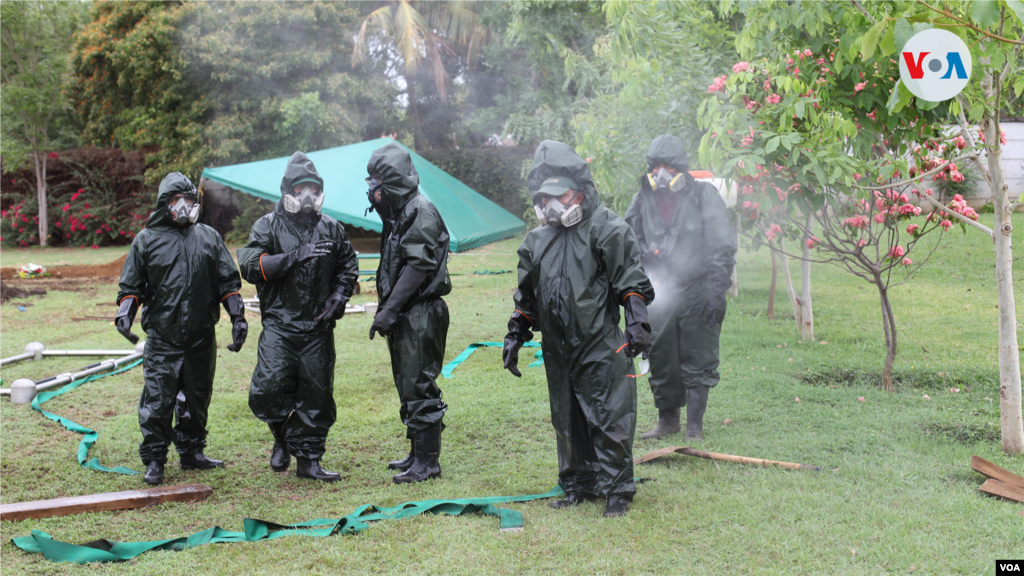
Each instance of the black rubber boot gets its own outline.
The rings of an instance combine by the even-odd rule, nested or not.
[[[162,483],[164,479],[164,464],[157,461],[152,461],[148,463],[147,471],[144,476],[144,482],[150,485],[158,485]]]
[[[209,459],[201,452],[189,454],[180,454],[180,465],[183,470],[206,470],[219,467],[223,467],[223,461],[219,460]]]
[[[659,410],[659,418],[657,426],[653,429],[641,435],[641,439],[658,439],[663,437],[680,431],[680,408],[669,409]]]
[[[631,500],[630,498],[625,498],[609,497],[607,504],[606,509],[603,515],[605,518],[620,517],[625,515],[628,511]]]
[[[687,427],[685,440],[688,442],[702,442],[702,434],[703,416],[705,412],[708,398],[708,394],[710,387],[701,385],[688,388],[687,395]]]
[[[440,440],[441,430],[440,425],[427,430],[415,432],[413,443],[413,462],[406,471],[393,477],[393,483],[404,483],[421,482],[433,478],[442,476],[438,460],[440,452]]]
[[[402,460],[390,461],[388,464],[388,469],[405,471],[410,468],[414,460],[415,444],[415,437],[410,438],[410,451],[407,457]]]
[[[296,457],[297,468],[296,469],[296,476],[302,478],[317,480],[325,482],[334,482],[340,480],[340,474],[323,470],[320,465],[320,461],[300,457]]]
[[[553,501],[549,503],[550,507],[557,509],[572,507],[581,505],[584,503],[589,503],[597,501],[597,496],[592,494],[576,494],[568,494],[565,499]]]
[[[270,459],[270,467],[275,472],[284,472],[289,468],[291,459],[286,442],[284,438],[283,428],[284,424],[267,423],[274,438],[274,444]]]

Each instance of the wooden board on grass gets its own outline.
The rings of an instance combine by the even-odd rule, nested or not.
[[[981,492],[1024,503],[1024,488],[1013,486],[995,479],[987,479],[979,489]]]
[[[980,473],[988,477],[1018,488],[1024,489],[1024,478],[1000,467],[982,458],[972,455],[970,463],[971,468]]]
[[[130,509],[169,502],[189,502],[205,499],[212,494],[212,489],[204,484],[195,483],[189,484],[70,497],[0,505],[0,521],[11,521],[77,514],[81,513]]]

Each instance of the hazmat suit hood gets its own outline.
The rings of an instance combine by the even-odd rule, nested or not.
[[[316,181],[325,194],[324,182],[317,171],[313,163],[306,154],[300,151],[296,151],[289,159],[282,179],[281,188],[282,200],[278,201],[276,207],[278,212],[286,215],[293,216],[297,214],[291,213],[284,209],[283,200],[285,195],[292,193],[293,187],[295,183],[301,180],[307,180],[311,179]]]
[[[584,220],[589,218],[600,204],[599,196],[590,171],[589,164],[576,153],[573,148],[564,143],[551,140],[543,140],[535,151],[533,166],[527,178],[527,183],[532,198],[536,198],[544,182],[550,178],[568,178],[574,181],[578,187],[577,192],[584,192],[585,198],[582,204]]]
[[[200,201],[197,190],[188,177],[178,172],[171,172],[161,182],[159,186],[156,207],[150,215],[146,225],[147,228],[160,226],[176,228],[183,227],[176,223],[171,213],[169,205],[171,198],[179,194],[191,193],[196,195],[196,203]],[[190,223],[183,226],[190,226]]]
[[[384,192],[384,197],[393,213],[397,211],[418,192],[419,177],[409,153],[397,143],[392,142],[374,151],[367,164],[367,173],[372,176],[378,176],[381,180]]]
[[[681,171],[689,171],[689,166],[688,157],[685,148],[681,139],[672,135],[665,134],[657,137],[653,140],[648,150],[646,157],[648,172],[654,167],[659,165],[663,165],[671,167]]]

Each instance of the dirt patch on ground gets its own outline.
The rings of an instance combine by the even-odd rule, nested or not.
[[[127,254],[115,261],[107,264],[97,265],[71,266],[62,266],[48,267],[47,271],[50,275],[49,279],[84,278],[96,278],[119,277],[121,273]],[[16,276],[17,268],[11,267],[0,268],[0,278],[9,279]],[[33,282],[45,279],[32,279]]]
[[[0,303],[5,303],[14,298],[16,299],[34,295],[45,295],[47,292],[45,288],[37,288],[23,289],[9,284],[4,284],[0,280]]]

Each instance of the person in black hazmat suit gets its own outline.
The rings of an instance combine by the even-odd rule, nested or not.
[[[530,231],[518,250],[518,289],[514,297],[516,308],[509,321],[503,349],[503,365],[518,378],[518,350],[540,329],[550,398],[552,423],[556,433],[560,483],[567,497],[550,504],[557,509],[607,497],[606,518],[625,514],[636,490],[633,471],[632,443],[636,421],[636,387],[632,357],[642,354],[645,358],[651,342],[646,306],[654,299],[654,291],[640,261],[640,247],[634,234],[622,218],[600,204],[588,165],[565,143],[546,140],[538,146],[527,182],[542,226]],[[619,306],[625,309],[626,335],[619,328]]]
[[[383,222],[380,262],[376,278],[379,307],[370,330],[370,340],[378,332],[386,337],[395,383],[401,403],[400,418],[407,428],[406,436],[411,442],[410,455],[404,459],[390,462],[387,468],[403,471],[392,478],[395,483],[421,482],[441,475],[439,456],[443,417],[447,409],[436,381],[442,367],[450,314],[442,297],[452,291],[448,273],[449,233],[438,211],[418,190],[419,178],[408,152],[395,142],[374,151],[367,165],[370,209],[378,212]]]
[[[196,189],[186,176],[173,171],[159,185],[157,203],[144,228],[134,239],[123,266],[117,299],[119,306],[115,321],[116,329],[134,344],[139,338],[130,331],[138,309],[142,307],[142,328],[147,334],[143,355],[144,386],[138,408],[139,422],[143,437],[138,451],[147,468],[143,481],[153,485],[162,484],[169,445],[173,442],[179,454],[182,469],[209,469],[222,466],[222,461],[207,458],[203,453],[208,432],[206,428],[216,364],[216,343],[214,327],[221,316],[217,306],[222,303],[232,321],[232,342],[227,349],[238,352],[246,339],[247,331],[238,270],[220,235],[211,227],[196,223],[201,208]],[[171,427],[176,414],[178,424]]]
[[[237,251],[243,279],[256,285],[261,310],[263,330],[259,339],[257,364],[252,376],[248,404],[256,417],[267,423],[274,440],[270,461],[271,470],[279,472],[287,471],[292,456],[296,457],[298,477],[333,482],[340,479],[340,474],[323,470],[320,465],[329,431],[336,419],[336,404],[332,393],[336,355],[333,330],[354,290],[358,275],[356,256],[340,222],[320,213],[324,198],[324,183],[311,160],[303,152],[295,152],[288,161],[281,185],[282,198],[275,205],[273,212],[262,217],[253,225],[247,244]]]
[[[659,295],[658,302],[650,309],[653,334],[650,383],[659,417],[657,427],[641,435],[642,439],[658,438],[680,431],[680,407],[687,406],[687,441],[701,441],[703,417],[707,404],[709,390],[719,382],[719,338],[726,309],[726,293],[730,286],[737,247],[725,204],[714,185],[697,181],[690,175],[687,155],[680,138],[662,134],[654,139],[647,153],[647,173],[641,178],[640,190],[633,199],[625,217],[643,247],[643,263]]]

